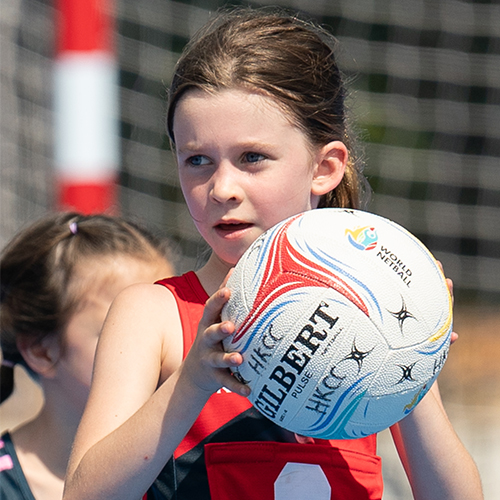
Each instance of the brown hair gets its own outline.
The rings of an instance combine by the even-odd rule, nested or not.
[[[17,347],[17,339],[22,336],[35,343],[49,336],[60,336],[76,307],[78,298],[67,292],[77,262],[84,258],[119,254],[132,256],[147,261],[163,258],[171,263],[171,253],[168,241],[156,237],[153,233],[130,220],[103,215],[82,215],[74,212],[50,214],[18,233],[2,251],[0,266],[1,294],[1,344],[3,359],[0,401],[6,399],[12,391],[13,378],[12,369],[15,363],[26,365]]]
[[[187,45],[176,66],[170,88],[167,115],[167,125],[168,133],[174,147],[173,120],[177,103],[185,92],[194,88],[209,92],[238,87],[261,93],[275,99],[292,118],[293,122],[304,132],[313,146],[322,146],[334,140],[343,141],[349,152],[349,160],[343,180],[336,189],[322,197],[319,207],[362,208],[369,194],[368,184],[362,173],[363,164],[346,110],[346,88],[334,54],[336,39],[327,31],[313,22],[300,19],[281,10],[236,8],[230,11],[223,11],[204,27]]]

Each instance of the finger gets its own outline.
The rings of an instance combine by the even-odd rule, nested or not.
[[[454,303],[454,285],[452,280],[448,278],[446,278],[446,283],[450,294],[452,299],[452,303]]]
[[[452,332],[451,337],[450,343],[452,344],[458,340],[459,336],[456,332]]]
[[[247,397],[250,395],[251,391],[250,387],[238,381],[230,372],[227,372],[223,374],[222,373],[220,381],[221,387],[225,388],[229,390],[242,396]]]
[[[203,337],[211,344],[215,344],[220,342],[234,333],[235,329],[234,324],[230,321],[225,321],[221,323],[216,323],[209,326],[204,332]]]
[[[450,293],[452,293],[453,285],[453,283],[451,279],[445,277],[446,282],[448,287],[450,291]],[[444,269],[442,264],[440,261],[436,261],[440,269],[444,276]]]
[[[237,367],[241,365],[243,361],[242,355],[237,352],[227,353],[222,351],[220,352],[212,353],[209,361],[212,367],[219,368],[226,368]]]
[[[200,321],[200,325],[204,325],[204,328],[209,327],[208,326],[220,321],[220,314],[222,309],[224,305],[228,300],[230,295],[230,290],[226,287],[222,287],[209,298],[206,303],[202,317]]]
[[[294,432],[294,436],[297,442],[301,444],[314,444],[314,440],[313,438],[302,435],[295,433]]]
[[[219,378],[218,382],[220,383],[221,387],[228,389],[233,392],[235,392],[243,396],[248,397],[251,392],[251,388],[245,384],[228,369],[221,369],[218,374]]]

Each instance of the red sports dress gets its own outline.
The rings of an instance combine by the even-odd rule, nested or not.
[[[148,492],[147,499],[207,500],[292,500],[306,497],[316,500],[373,500],[382,498],[381,458],[376,455],[376,435],[357,440],[315,440],[314,444],[298,444],[293,433],[280,428],[256,411],[246,398],[223,389],[211,396],[198,418]],[[177,301],[184,335],[184,358],[193,343],[208,295],[193,271],[157,282],[172,291]]]

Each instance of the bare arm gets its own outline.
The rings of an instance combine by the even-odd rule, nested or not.
[[[178,344],[181,340],[179,319],[175,300],[165,288],[153,285],[139,285],[130,288],[119,296],[110,310],[100,340],[96,358],[93,383],[88,403],[76,437],[66,479],[65,500],[96,498],[136,500],[142,496],[155,479],[195,420],[211,394],[223,385],[234,391],[245,394],[246,388],[229,375],[227,367],[241,363],[241,356],[224,354],[219,341],[233,331],[232,324],[217,324],[221,307],[228,297],[227,289],[218,292],[207,301],[198,336],[186,360],[181,365],[178,353]],[[165,381],[157,388],[158,382],[166,377]],[[169,341],[174,343],[173,347],[166,345]]]
[[[441,400],[437,383],[435,383],[429,392],[410,415],[391,428],[393,438],[409,480],[415,500],[482,500],[483,496],[480,478],[476,465],[456,434],[447,416]]]
[[[443,405],[437,381],[410,415],[391,428],[393,438],[416,500],[483,500],[483,495],[481,482],[478,470],[474,462],[456,434],[449,420]],[[446,278],[448,288],[453,297],[453,281]],[[457,333],[452,333],[452,343],[458,338]],[[442,270],[442,265],[438,262]]]

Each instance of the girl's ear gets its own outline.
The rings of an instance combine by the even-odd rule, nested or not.
[[[316,196],[321,196],[331,191],[337,187],[343,178],[348,159],[348,150],[344,143],[340,141],[332,141],[321,148],[316,154],[313,180],[311,189],[311,193]]]
[[[45,378],[54,378],[56,371],[56,365],[60,355],[61,348],[56,337],[47,337],[38,342],[33,342],[33,340],[21,336],[17,340],[17,347],[23,358],[29,367],[36,373]]]

